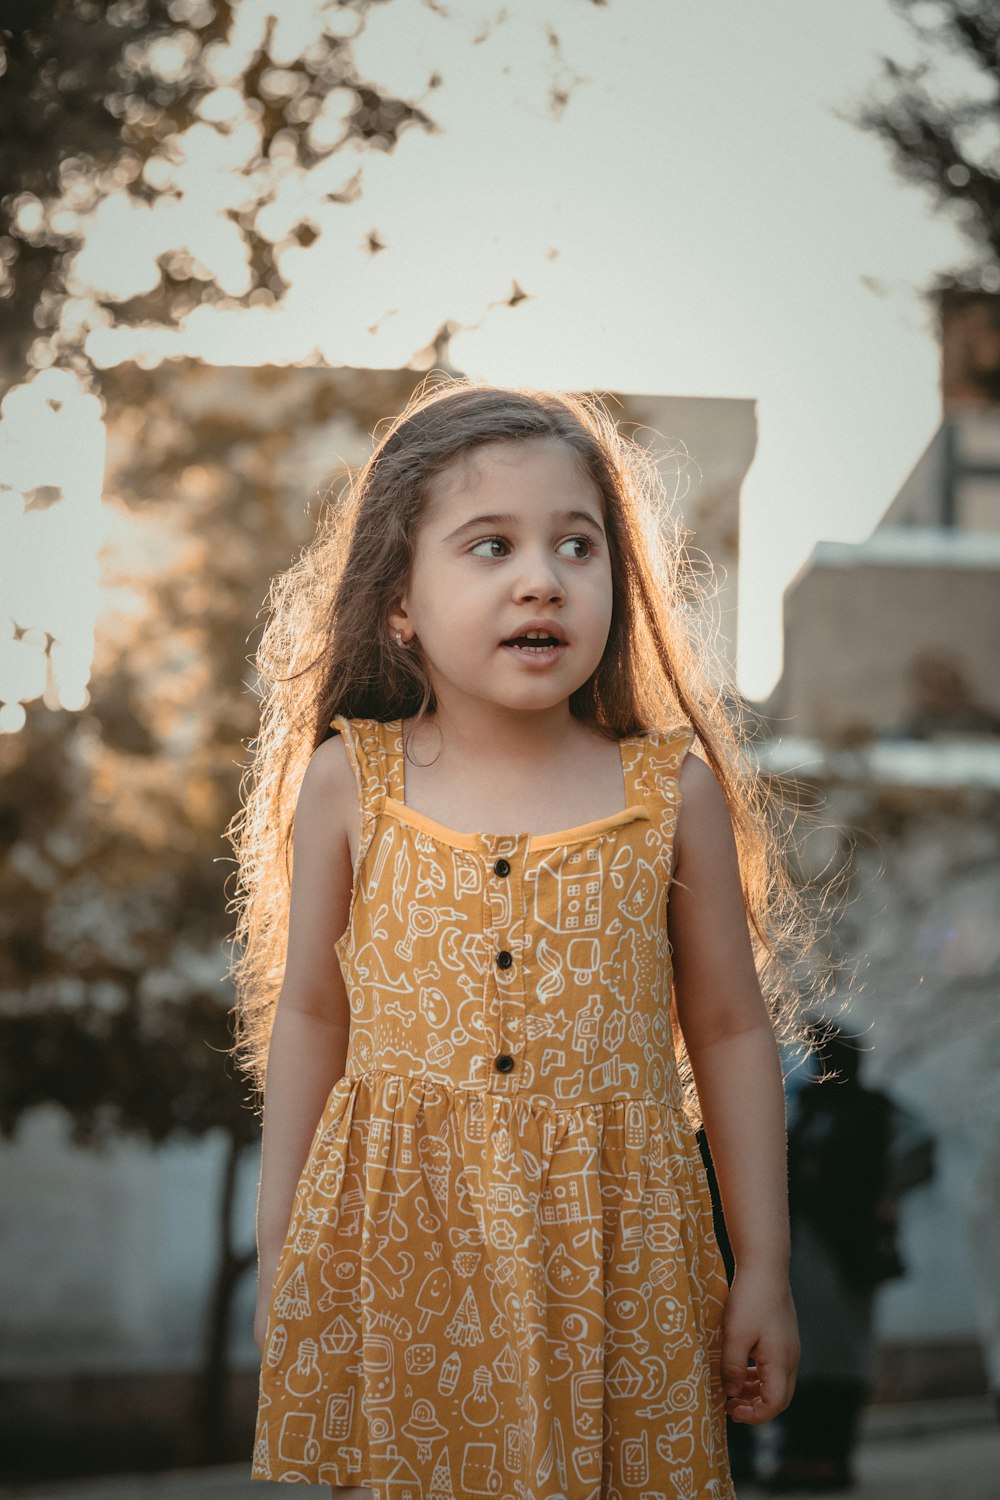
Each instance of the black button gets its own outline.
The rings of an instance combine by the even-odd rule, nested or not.
[[[509,875],[511,866],[506,859],[500,858],[496,862],[494,866],[494,873],[500,877],[505,877]]]
[[[495,1060],[495,1069],[500,1072],[505,1073],[511,1070],[514,1065],[514,1060],[509,1054],[499,1054]]]
[[[496,960],[498,967],[504,970],[508,969],[513,964],[513,956],[508,950],[501,950],[497,955]]]

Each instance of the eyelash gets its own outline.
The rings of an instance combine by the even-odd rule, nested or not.
[[[596,544],[592,538],[582,533],[565,539],[563,541],[583,541],[590,550],[588,556],[593,554],[596,548]],[[507,538],[497,535],[480,537],[470,548],[470,552],[474,552],[474,548],[488,542],[501,542],[508,546]],[[576,558],[570,560],[581,561],[587,560],[584,558]],[[495,558],[491,560],[499,560]]]

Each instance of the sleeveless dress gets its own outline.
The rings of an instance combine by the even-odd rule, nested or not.
[[[273,1283],[261,1365],[252,1479],[372,1488],[373,1500],[733,1500],[719,1364],[727,1280],[715,1235],[707,1177],[677,1075],[670,1021],[672,983],[666,912],[679,804],[677,772],[694,736],[690,727],[635,736],[619,743],[628,804],[623,812],[552,834],[465,834],[406,807],[402,722],[336,718],[330,727],[342,735],[359,783],[363,821],[348,924],[336,948],[350,1002],[351,1023],[345,1075],[333,1086],[312,1138]]]

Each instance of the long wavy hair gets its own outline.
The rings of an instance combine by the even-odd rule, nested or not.
[[[614,590],[607,647],[593,675],[569,697],[570,712],[612,740],[691,724],[698,752],[714,770],[729,805],[738,852],[744,903],[760,982],[778,1041],[812,1051],[804,1015],[825,985],[815,961],[818,904],[795,873],[789,854],[793,825],[801,816],[774,777],[763,777],[748,754],[752,729],[748,705],[725,679],[712,628],[711,575],[697,568],[687,545],[691,537],[668,504],[654,457],[620,430],[600,399],[429,376],[380,438],[369,459],[322,511],[314,540],[272,585],[256,663],[262,699],[260,729],[241,783],[241,805],[226,831],[236,853],[237,893],[227,909],[238,913],[230,972],[235,987],[235,1055],[262,1100],[271,1027],[283,979],[290,898],[293,815],[302,778],[311,754],[330,735],[333,716],[421,720],[436,704],[418,647],[395,644],[386,617],[408,584],[416,537],[434,477],[484,444],[557,438],[571,449],[602,495]],[[688,1114],[698,1124],[701,1112],[675,1008],[670,1020]]]

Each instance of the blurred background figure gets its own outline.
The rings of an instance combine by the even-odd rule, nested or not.
[[[834,1025],[815,1023],[819,1051],[812,1061],[813,1080],[794,1091],[789,1108],[789,1196],[792,1228],[791,1281],[799,1322],[802,1353],[795,1396],[777,1423],[779,1464],[766,1482],[771,1493],[842,1491],[854,1487],[852,1462],[862,1408],[874,1384],[875,1360],[874,1307],[877,1287],[906,1273],[896,1240],[898,1203],[904,1192],[933,1176],[934,1142],[920,1122],[881,1091],[864,1087],[859,1080],[860,1049]]]

